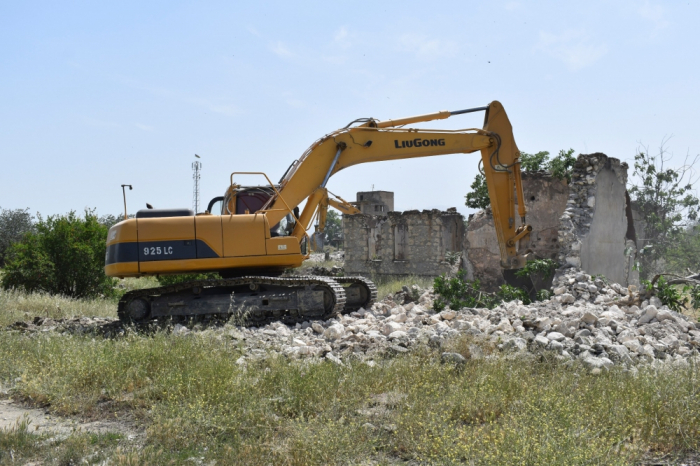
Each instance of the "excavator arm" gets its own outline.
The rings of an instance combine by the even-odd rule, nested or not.
[[[328,207],[331,206],[338,210],[344,214],[353,215],[361,213],[361,211],[351,204],[343,199],[339,196],[333,194],[334,198],[330,197],[327,188],[319,188],[319,191],[323,197],[321,199],[318,204],[318,208],[316,214],[317,219],[316,224],[317,225],[315,234],[321,234],[324,232],[327,218]]]
[[[480,152],[490,198],[501,259],[501,266],[505,269],[523,268],[526,258],[519,254],[516,246],[519,241],[526,240],[532,228],[526,224],[526,213],[520,173],[519,152],[513,137],[511,124],[503,107],[499,102],[495,101],[485,107],[454,112],[445,111],[397,120],[377,121],[370,118],[358,126],[344,128],[325,136],[314,143],[290,169],[280,182],[279,194],[272,198],[267,214],[270,225],[274,225],[286,215],[288,206],[296,206],[306,199],[306,204],[292,233],[301,240],[312,221],[317,209],[327,209],[328,196],[326,185],[332,175],[345,168],[362,163],[442,155],[447,154]],[[427,130],[402,127],[408,124],[448,118],[455,115],[475,111],[486,111],[483,129],[451,130]],[[516,203],[521,226],[516,225]]]

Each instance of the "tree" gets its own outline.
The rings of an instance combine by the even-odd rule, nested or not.
[[[644,231],[637,234],[645,244],[638,255],[641,278],[648,278],[658,271],[666,257],[679,243],[687,229],[697,220],[700,206],[700,201],[694,193],[693,186],[697,179],[693,179],[693,168],[699,156],[696,156],[690,163],[687,155],[681,168],[667,168],[672,157],[665,148],[668,139],[664,139],[661,144],[657,155],[650,155],[648,147],[641,147],[635,156],[634,170],[633,174],[636,178],[636,182],[629,190],[634,206],[644,220],[645,224]]]
[[[325,236],[325,243],[328,244],[333,240],[337,239],[342,238],[342,217],[335,211],[329,209],[327,213],[325,226],[324,230]]]
[[[28,209],[17,209],[13,210],[5,209],[0,210],[0,267],[4,266],[7,254],[11,245],[21,240],[24,235],[32,230],[33,226],[33,218]]]
[[[465,206],[475,209],[484,209],[490,205],[490,200],[485,177],[482,173],[478,173],[470,187],[472,191],[466,194],[465,199]]]
[[[573,155],[575,149],[569,149],[568,151],[560,150],[558,155],[550,160],[548,151],[542,151],[532,154],[521,152],[519,158],[522,172],[529,172],[548,171],[555,177],[561,179],[566,178],[569,183],[571,179],[571,173],[576,159]],[[490,205],[490,200],[486,181],[485,177],[482,173],[478,173],[470,187],[471,191],[465,195],[465,206],[475,209],[484,209]]]
[[[75,212],[60,216],[50,216],[45,219],[39,216],[34,230],[24,235],[21,241],[13,244],[10,248],[2,281],[3,289],[18,288],[31,292],[39,291],[79,298],[113,294],[115,280],[106,276],[104,272],[105,245],[108,228],[100,224],[93,211],[86,210],[84,218],[77,216]]]
[[[110,214],[102,216],[98,218],[98,223],[99,223],[105,226],[109,229],[114,225],[124,220],[123,214],[114,215]],[[129,214],[127,218],[135,218],[134,214]]]

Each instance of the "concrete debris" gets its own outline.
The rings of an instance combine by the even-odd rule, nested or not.
[[[685,365],[688,359],[699,357],[700,328],[685,316],[670,310],[657,299],[644,300],[637,305],[628,305],[630,289],[592,277],[576,268],[559,269],[552,288],[562,291],[549,300],[525,305],[518,301],[504,303],[491,310],[468,308],[438,312],[431,310],[434,297],[432,290],[420,290],[420,303],[398,304],[395,296],[389,296],[371,307],[325,321],[307,322],[290,327],[277,322],[261,328],[238,327],[229,323],[219,327],[196,326],[192,329],[178,324],[172,328],[173,335],[202,336],[236,340],[245,353],[237,363],[243,365],[255,360],[281,355],[292,358],[324,358],[336,364],[344,364],[344,360],[351,357],[366,361],[410,351],[421,346],[444,348],[453,338],[467,335],[474,340],[468,350],[470,360],[486,357],[481,348],[488,346],[495,347],[509,357],[526,357],[546,353],[565,361],[577,361],[594,371],[607,370],[615,365],[629,368],[644,364],[662,364]],[[37,317],[33,322],[18,322],[8,328],[25,332],[98,333],[107,327],[118,334],[119,322],[103,318],[86,318],[57,320]],[[458,353],[442,352],[443,362],[461,364],[464,357]]]

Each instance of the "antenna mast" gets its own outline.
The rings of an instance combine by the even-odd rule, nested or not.
[[[201,162],[197,161],[192,163],[194,185],[193,190],[193,209],[196,215],[199,211],[200,187],[200,173],[202,166]]]

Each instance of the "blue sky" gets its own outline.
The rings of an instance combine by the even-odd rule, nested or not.
[[[196,153],[202,156],[202,197],[205,201],[224,192],[232,171],[264,171],[274,180],[319,137],[359,117],[392,118],[485,105],[492,100],[501,100],[510,116],[519,148],[528,152],[574,148],[577,153],[601,152],[630,162],[641,142],[654,151],[665,137],[672,136],[667,145],[679,165],[686,153],[700,154],[700,51],[700,4],[694,2],[621,1],[367,2],[1,2],[0,12],[0,206],[54,214],[91,207],[102,214],[122,211],[121,183],[135,185],[127,199],[132,212],[149,202],[157,207],[191,207],[192,192],[191,163]],[[394,190],[397,210],[457,207],[465,214],[464,197],[476,173],[478,157],[474,154],[360,165],[333,176],[328,188],[352,201],[357,190]],[[452,129],[481,126],[483,115],[469,115],[422,125],[426,127]]]

